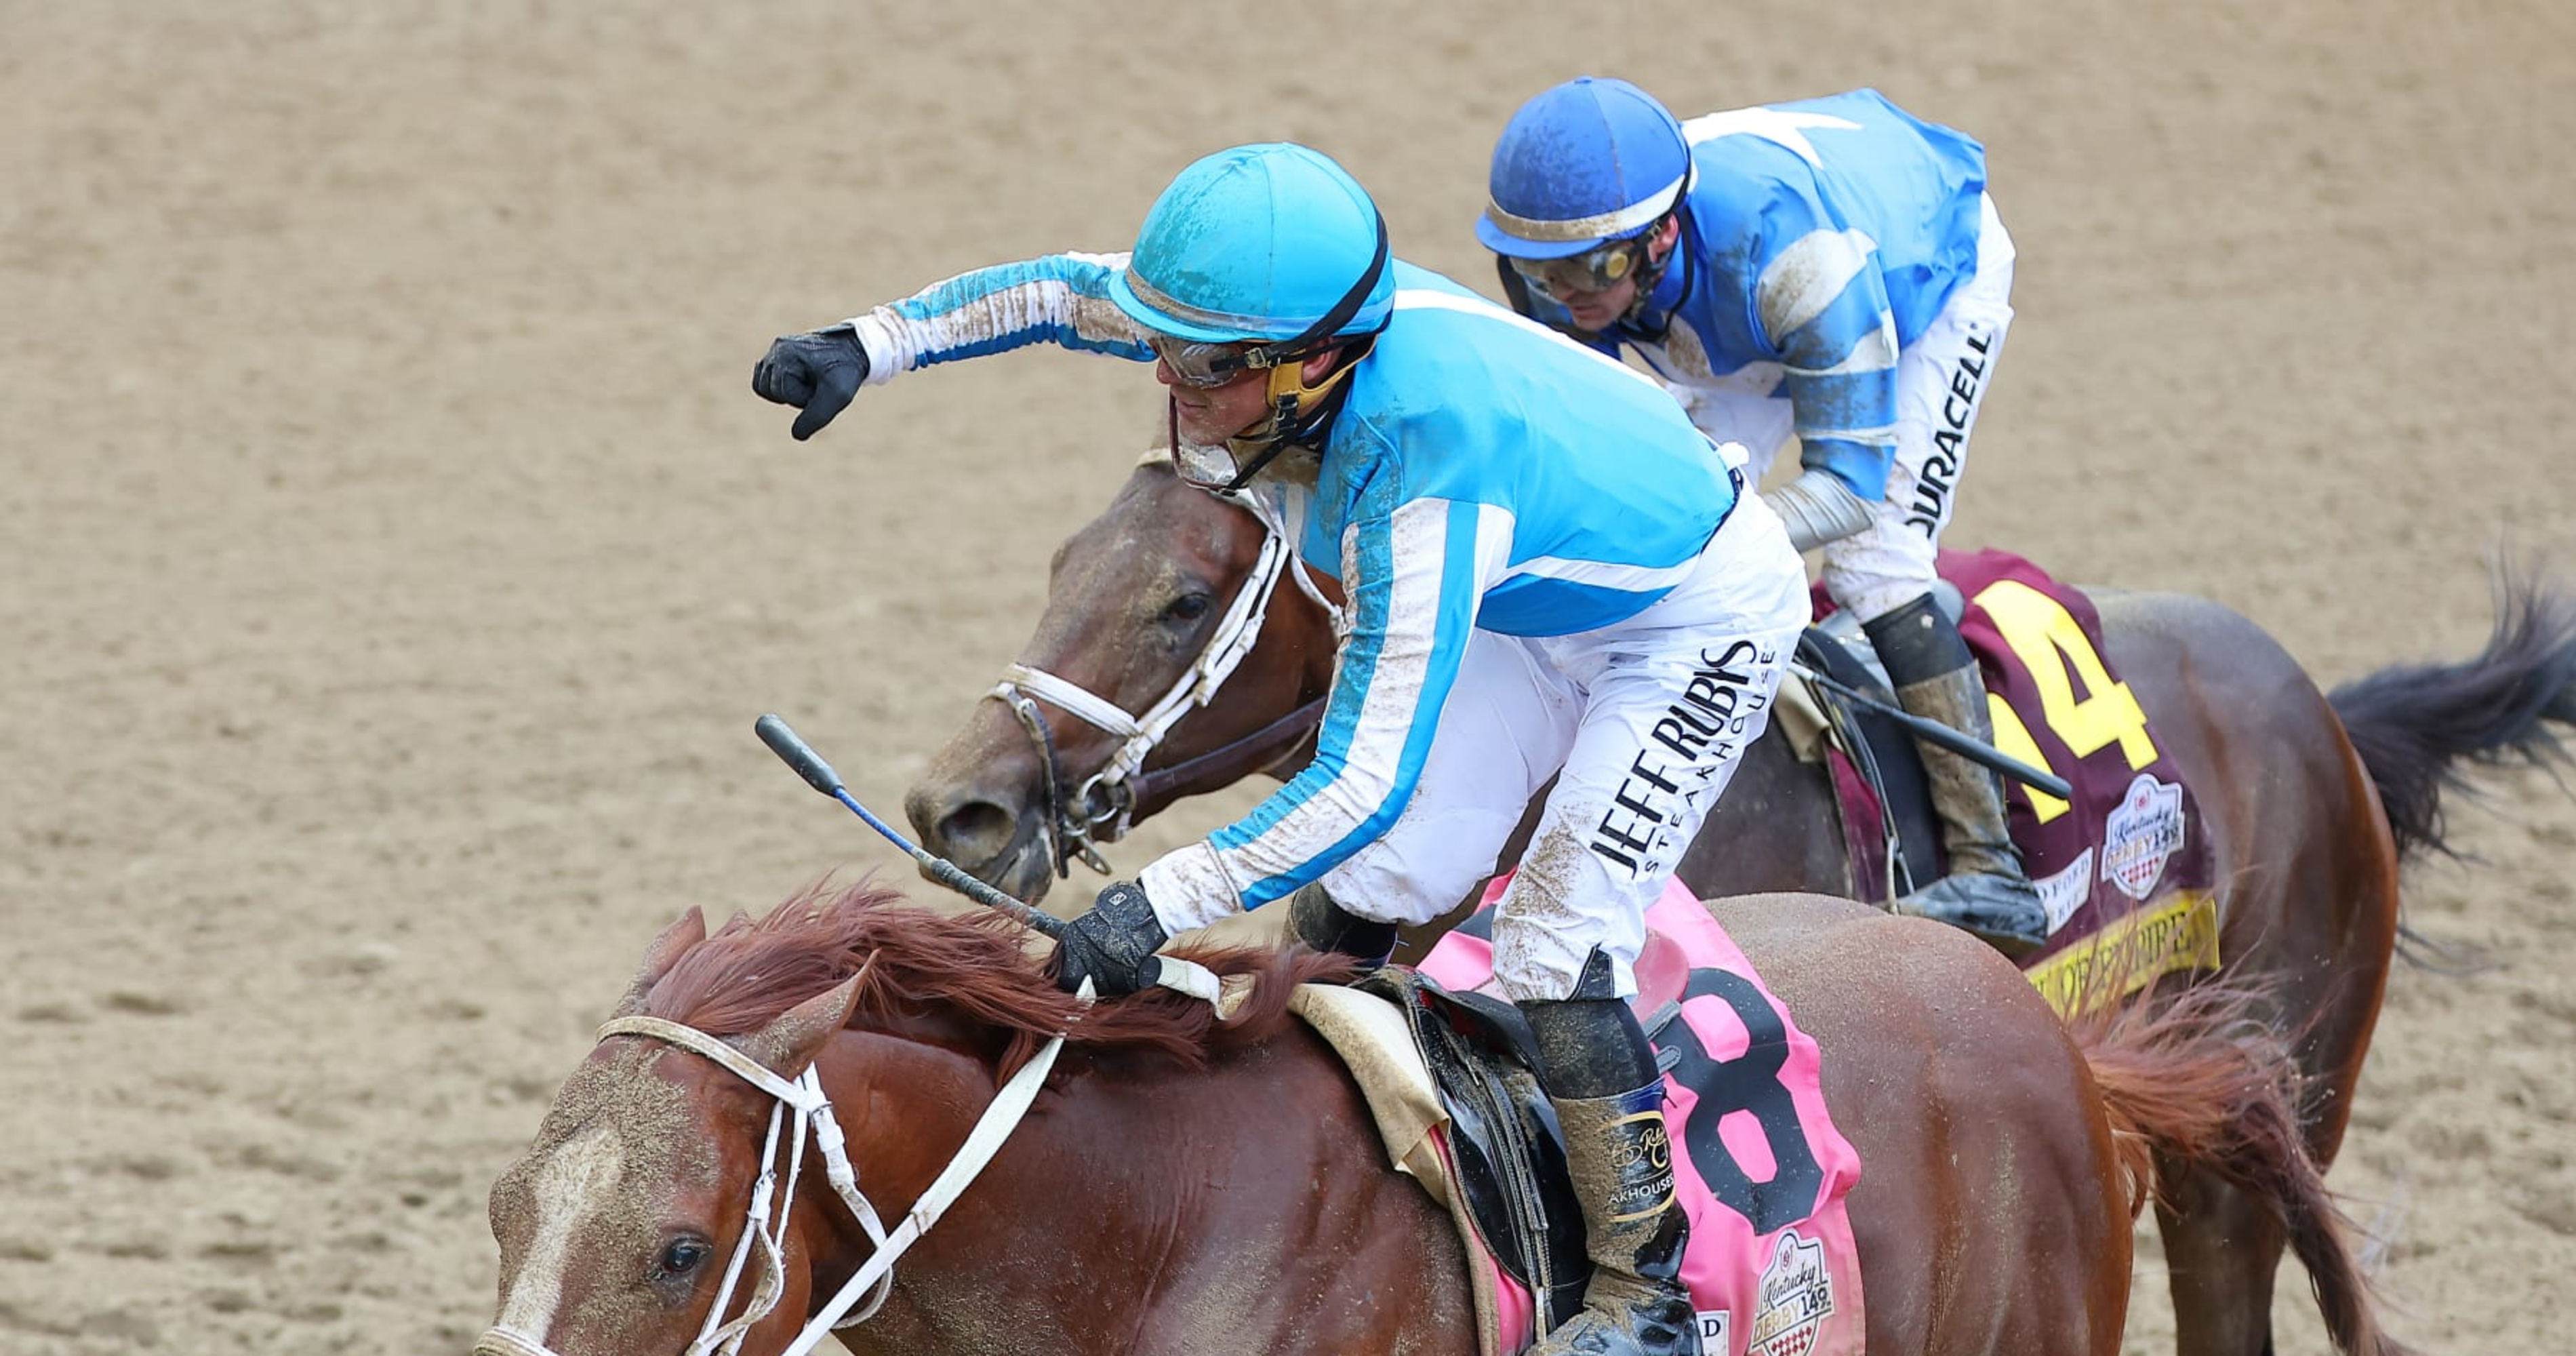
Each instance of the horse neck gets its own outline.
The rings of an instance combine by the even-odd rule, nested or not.
[[[1425,1267],[1422,1259],[1447,1257],[1420,1229],[1448,1227],[1416,1185],[1395,1176],[1345,1078],[1309,1032],[1296,1028],[1195,1071],[1155,1059],[1065,1050],[1050,1086],[977,1181],[896,1268],[898,1283],[882,1312],[841,1335],[854,1352],[977,1355],[1041,1349],[1128,1349],[1141,1328],[1172,1349],[1337,1350],[1312,1343],[1313,1306],[1274,1306],[1260,1292],[1326,1295],[1339,1286],[1415,1295],[1414,1308],[1466,1337],[1472,1351],[1463,1265]],[[843,1119],[861,1186],[891,1225],[947,1162],[999,1087],[990,1059],[959,1047],[855,1031],[836,1041],[817,1065]],[[815,1295],[825,1296],[868,1255],[852,1226],[836,1230],[817,1256]],[[1192,1330],[1205,1340],[1172,1341]]]

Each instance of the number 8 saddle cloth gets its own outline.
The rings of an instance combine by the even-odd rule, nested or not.
[[[1832,1124],[1821,1095],[1818,1048],[1762,983],[1741,951],[1687,889],[1674,882],[1648,914],[1649,942],[1638,963],[1638,1008],[1665,1070],[1678,1196],[1693,1226],[1681,1274],[1695,1301],[1705,1356],[1859,1356],[1864,1335],[1858,1262],[1844,1200],[1862,1169],[1857,1153]],[[1478,913],[1442,940],[1417,970],[1391,966],[1353,988],[1305,986],[1293,1006],[1351,1064],[1398,1168],[1418,1178],[1450,1211],[1467,1246],[1483,1356],[1511,1356],[1578,1309],[1587,1271],[1580,1210],[1566,1178],[1560,1132],[1530,1070],[1527,1030],[1510,1002],[1477,990],[1491,981],[1490,917],[1504,880],[1495,881]]]

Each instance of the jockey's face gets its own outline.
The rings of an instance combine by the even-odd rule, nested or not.
[[[1158,358],[1155,365],[1156,378],[1170,390],[1180,434],[1188,441],[1207,446],[1216,446],[1260,423],[1269,412],[1267,371],[1246,368],[1218,386],[1200,386],[1178,379],[1167,362]],[[1328,349],[1304,359],[1304,379],[1311,384],[1329,372],[1337,349]]]
[[[1543,268],[1538,277],[1525,270],[1534,285],[1567,308],[1575,325],[1588,332],[1601,332],[1623,316],[1638,302],[1641,270],[1629,269],[1616,281],[1588,288],[1581,283],[1585,270],[1573,267]],[[1646,258],[1659,265],[1677,244],[1678,220],[1668,215],[1645,242]]]

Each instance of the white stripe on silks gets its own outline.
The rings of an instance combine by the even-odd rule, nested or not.
[[[1465,297],[1430,289],[1407,289],[1396,292],[1395,309],[1432,309],[1474,315],[1513,325],[1551,340],[1606,365],[1632,379],[1643,381],[1661,391],[1664,387],[1656,378],[1586,345],[1577,343],[1551,328],[1480,298]]]
[[[543,1346],[558,1312],[571,1246],[622,1176],[624,1156],[613,1127],[602,1124],[583,1132],[562,1145],[539,1172],[530,1195],[538,1214],[533,1238],[495,1323]]]
[[[1682,123],[1686,141],[1694,147],[1728,136],[1747,135],[1757,137],[1796,154],[1813,168],[1822,169],[1821,158],[1804,134],[1805,129],[1861,130],[1861,125],[1837,116],[1757,106],[1709,113]]]
[[[1509,569],[1510,576],[1534,576],[1573,584],[1640,593],[1675,587],[1688,578],[1698,566],[1697,554],[1674,566],[1656,567],[1580,560],[1553,556],[1535,557]]]
[[[1889,425],[1868,428],[1850,429],[1799,429],[1799,436],[1805,440],[1834,440],[1865,444],[1890,444],[1896,440],[1896,426]]]
[[[1775,346],[1829,308],[1867,264],[1869,254],[1877,248],[1873,239],[1857,229],[1838,231],[1818,229],[1793,242],[1764,267],[1755,288],[1756,313]]]
[[[1786,371],[1809,377],[1819,377],[1891,370],[1897,365],[1898,351],[1892,314],[1882,313],[1880,326],[1857,342],[1845,358],[1829,367],[1813,369],[1784,365]]]
[[[1447,524],[1451,501],[1423,498],[1400,506],[1392,516],[1390,556],[1395,565],[1386,630],[1390,638],[1413,645],[1379,654],[1339,781],[1308,799],[1257,838],[1230,853],[1229,874],[1251,883],[1306,865],[1382,808],[1392,788],[1384,781],[1395,774],[1416,721],[1435,643],[1443,577],[1447,566]],[[1498,575],[1511,541],[1513,516],[1499,506],[1479,505],[1471,588],[1478,589]],[[1345,534],[1344,579],[1353,579],[1356,566],[1356,528]]]

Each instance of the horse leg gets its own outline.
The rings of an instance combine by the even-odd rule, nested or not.
[[[2272,1352],[2271,1312],[2278,1267],[2284,1248],[2296,1242],[2306,1258],[2339,1223],[2324,1200],[2289,1202],[2305,1212],[2301,1235],[2294,1238],[2281,1222],[2282,1203],[2265,1202],[2211,1169],[2160,1156],[2157,1174],[2164,1193],[2157,1212],[2166,1250],[2179,1356],[2255,1356]],[[2319,949],[2326,958],[2282,995],[2285,1011],[2312,1013],[2307,1031],[2295,1048],[2302,1075],[2295,1128],[2284,1127],[2284,1138],[2295,1138],[2319,1176],[2329,1167],[2342,1140],[2382,994],[2394,913],[2393,873],[2372,873],[2374,886],[2345,896],[2360,901],[2341,949]],[[2315,1260],[2331,1274],[2318,1298],[2329,1329],[2355,1327],[2366,1310],[2365,1283],[2337,1244]]]
[[[2270,1315],[2278,1266],[2287,1238],[2264,1204],[2212,1171],[2159,1155],[2158,1176],[2164,1194],[2156,1206],[2165,1253],[2180,1356],[2268,1356],[2273,1347]]]

